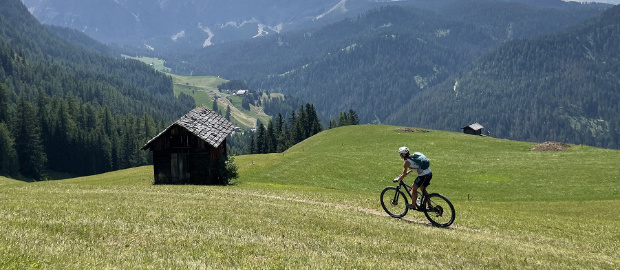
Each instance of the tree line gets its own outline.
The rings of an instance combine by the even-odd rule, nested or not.
[[[47,171],[51,170],[79,175],[87,175],[143,165],[151,163],[148,152],[139,150],[146,142],[166,126],[165,121],[158,121],[146,114],[141,116],[113,114],[107,106],[96,107],[87,103],[81,103],[71,95],[66,99],[51,97],[41,91],[39,98],[32,102],[27,100],[23,94],[19,96],[12,113],[7,114],[5,109],[0,116],[0,172],[14,177],[19,175],[36,180],[45,179]],[[4,84],[0,84],[0,105],[4,108],[8,108],[8,89]]]
[[[300,106],[298,110],[293,110],[285,116],[280,112],[265,124],[259,122],[255,131],[239,133],[229,136],[228,141],[229,152],[235,155],[250,154],[279,153],[283,152],[292,146],[324,130],[322,122],[316,112],[314,105],[307,103],[304,105]],[[333,119],[329,121],[329,128],[335,128],[340,126],[355,125],[359,124],[359,118],[354,110],[349,110],[349,112],[341,112],[337,120]]]
[[[293,111],[290,118],[285,119],[280,112],[275,117],[266,124],[260,123],[256,130],[256,135],[251,132],[250,141],[248,152],[251,154],[268,153],[274,153],[281,152],[302,141],[322,131],[322,126],[313,104],[307,103],[301,107],[297,112]]]
[[[61,37],[39,23],[19,1],[8,0],[0,10],[0,175],[33,180],[45,179],[48,172],[56,171],[79,175],[95,174],[149,163],[148,152],[139,150],[147,141],[170,123],[195,106],[194,98],[182,94],[177,97],[173,95],[171,78],[138,61],[113,58],[100,52],[100,44],[74,31]],[[78,44],[68,42],[62,38],[83,41]],[[99,48],[84,48],[97,43]],[[68,31],[55,28],[54,32]]]

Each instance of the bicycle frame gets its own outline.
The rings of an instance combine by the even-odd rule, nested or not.
[[[443,227],[448,227],[453,223],[455,216],[455,212],[454,207],[447,197],[438,193],[430,193],[424,188],[419,196],[421,204],[414,209],[407,207],[402,207],[410,200],[412,204],[416,204],[408,190],[413,187],[401,180],[397,185],[384,188],[381,193],[380,198],[381,204],[384,210],[392,217],[397,218],[401,218],[405,216],[409,210],[414,210],[418,212],[423,212],[426,217],[434,226]],[[404,195],[406,192],[408,195]]]
[[[396,189],[400,191],[401,187],[403,187],[405,188],[405,192],[402,193],[404,193],[408,196],[412,204],[416,204],[418,203],[414,200],[413,199],[411,194],[410,191],[413,188],[411,187],[413,186],[409,185],[402,180],[400,180],[398,185]],[[420,198],[420,205],[424,204],[426,197],[424,193],[425,192],[417,192],[419,193],[418,195]],[[420,211],[421,211],[417,205],[415,210]],[[399,196],[400,193],[398,192],[397,191],[395,196]]]

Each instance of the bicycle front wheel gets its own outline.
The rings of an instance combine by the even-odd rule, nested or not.
[[[424,206],[427,207],[430,205],[430,208],[428,208],[424,211],[425,215],[430,222],[435,226],[442,227],[447,227],[451,225],[455,219],[455,210],[452,204],[446,197],[442,195],[437,193],[433,193],[428,196],[425,200]]]
[[[394,187],[386,187],[381,193],[380,200],[381,198],[381,204],[386,213],[392,217],[396,218],[400,218],[406,215],[408,211],[407,204],[408,204],[408,200],[405,194],[401,190]]]

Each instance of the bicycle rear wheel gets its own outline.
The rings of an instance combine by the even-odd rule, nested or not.
[[[430,204],[431,207],[424,211],[426,217],[434,226],[443,227],[448,227],[454,222],[455,218],[455,210],[451,202],[446,197],[438,193],[434,193],[427,196],[423,205],[426,207]]]
[[[381,198],[381,204],[386,213],[392,217],[396,218],[400,218],[406,215],[408,211],[407,204],[408,204],[408,200],[405,194],[401,190],[394,187],[386,187],[381,193],[380,200]]]

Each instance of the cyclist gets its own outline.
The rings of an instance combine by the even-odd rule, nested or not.
[[[416,205],[418,193],[417,190],[420,188],[425,197],[429,195],[426,189],[430,184],[432,177],[432,173],[430,167],[426,169],[421,169],[419,164],[414,161],[413,157],[410,153],[409,148],[405,146],[399,148],[398,153],[399,151],[400,157],[404,160],[403,169],[401,175],[393,180],[395,182],[399,182],[410,173],[414,170],[417,172],[418,176],[414,181],[411,191],[410,191],[412,199],[412,204],[408,204],[407,207],[411,209],[415,209],[418,207],[422,207]],[[414,153],[417,154],[424,156],[420,153]],[[430,208],[430,205],[427,207]]]

